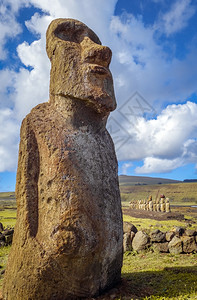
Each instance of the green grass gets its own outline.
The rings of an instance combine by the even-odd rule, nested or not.
[[[6,247],[1,247],[0,250],[0,288],[2,285],[3,279],[3,275],[1,274],[5,269],[8,257],[9,251],[10,253],[11,246],[4,246]]]
[[[123,221],[132,223],[132,224],[136,226],[138,230],[147,229],[151,229],[151,230],[155,229],[159,229],[162,231],[168,231],[174,227],[177,226],[183,227],[183,228],[187,226],[187,225],[184,221],[170,220],[160,221],[152,219],[141,219],[132,217],[127,215],[123,215]],[[194,227],[194,225],[190,227],[190,229],[194,229],[196,228],[196,224]]]
[[[173,255],[168,253],[163,254],[150,251],[138,254],[135,252],[126,252],[124,256],[122,272],[122,282],[117,289],[116,298],[113,298],[102,296],[98,299],[130,300],[176,300],[197,299],[197,254],[187,254]],[[124,222],[125,221],[133,223],[139,230],[147,228],[151,230],[158,228],[162,231],[166,231],[176,226],[186,227],[184,221],[169,220],[167,221],[159,221],[151,219],[144,219],[134,218],[127,215],[123,215]],[[2,222],[4,226],[14,226],[16,221],[16,209],[5,209],[0,211],[0,222]],[[0,272],[1,272],[5,269],[8,256],[11,246],[8,246],[0,248]],[[0,286],[2,286],[3,275],[0,273]],[[186,219],[192,219],[193,217],[188,214]]]
[[[15,193],[13,192],[0,192],[0,200],[3,199],[15,199]]]
[[[197,299],[197,254],[181,255],[163,254],[147,252],[148,253],[137,254],[133,252],[127,252],[124,256],[124,261],[122,271],[122,276],[125,283],[126,296],[123,290],[121,297],[117,298],[118,299],[151,299],[165,300],[170,299],[176,300],[189,299]],[[130,293],[131,298],[127,298]]]
[[[197,254],[182,254],[178,255],[154,253],[149,251],[138,254],[135,252],[125,252],[124,257],[122,271],[122,282],[119,288],[119,296],[114,299],[118,300],[127,300],[131,299],[146,300],[169,300],[197,299]],[[9,251],[10,251],[10,246],[0,248],[0,267],[1,271],[5,269]],[[2,286],[3,276],[0,274],[0,286]],[[105,299],[102,296],[101,299]]]
[[[3,224],[4,228],[8,226],[11,227],[13,227],[15,225],[16,221],[16,209],[3,209],[5,210],[0,210],[0,222]]]
[[[139,185],[144,185],[163,184],[180,183],[180,181],[170,179],[160,178],[151,177],[143,176],[134,176],[120,175],[119,178],[119,182],[120,186],[124,186]]]

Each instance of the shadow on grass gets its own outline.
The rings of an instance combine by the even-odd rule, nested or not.
[[[122,273],[122,282],[119,287],[120,299],[133,299],[148,299],[151,295],[153,300],[154,297],[163,297],[174,297],[175,299],[181,296],[187,296],[197,293],[197,267],[193,266],[194,267],[178,267],[166,268],[161,271],[151,271],[128,273]]]
[[[112,289],[107,291],[102,295],[96,298],[89,298],[86,300],[112,300],[110,299],[119,300],[137,300],[148,299],[152,300],[156,299],[160,300],[171,299],[197,299],[197,267],[193,266],[194,267],[178,267],[166,268],[161,271],[147,271],[128,273],[122,273],[122,279],[120,283]],[[0,300],[2,299],[1,296],[1,286],[0,289]],[[1,279],[4,276],[0,275]]]

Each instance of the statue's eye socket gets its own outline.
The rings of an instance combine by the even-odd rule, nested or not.
[[[70,35],[68,31],[62,30],[64,31],[55,32],[56,37],[57,37],[63,40],[67,41],[71,41],[71,39]]]
[[[88,32],[86,28],[75,28],[68,26],[63,26],[59,25],[54,32],[55,36],[63,40],[72,42],[77,43],[81,43],[86,36],[90,38],[92,41],[98,44],[102,44],[101,43],[99,39],[92,31]]]

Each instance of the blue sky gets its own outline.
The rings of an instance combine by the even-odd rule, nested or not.
[[[104,45],[108,45],[112,49],[113,55],[111,67],[118,106],[116,111],[111,114],[107,126],[114,141],[119,162],[119,174],[162,177],[183,180],[187,178],[197,178],[197,39],[197,3],[193,0],[107,0],[69,0],[65,1],[55,0],[0,0],[0,7],[0,148],[0,191],[14,191],[18,151],[20,124],[25,115],[37,104],[48,100],[50,64],[45,52],[45,33],[48,25],[53,18],[63,17],[75,18],[85,23],[97,33]]]

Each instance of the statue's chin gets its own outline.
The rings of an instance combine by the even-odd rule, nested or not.
[[[105,93],[104,93],[99,97],[95,95],[90,95],[85,99],[83,100],[88,101],[88,105],[90,106],[99,113],[104,113],[104,112],[108,113],[116,109],[116,103],[112,97]]]

